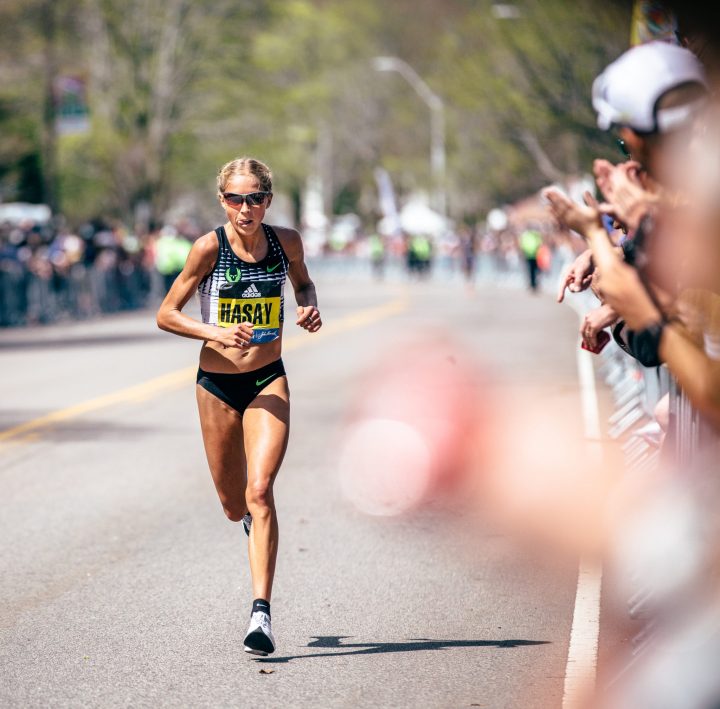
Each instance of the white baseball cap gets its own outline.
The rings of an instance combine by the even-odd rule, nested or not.
[[[631,48],[613,62],[595,79],[592,89],[592,103],[598,115],[597,120],[599,128],[606,130],[613,125],[627,126],[641,133],[666,132],[683,124],[695,113],[701,101],[657,111],[657,104],[660,98],[670,90],[688,83],[696,83],[708,88],[704,68],[699,60],[691,51],[680,46],[663,41],[652,41]]]

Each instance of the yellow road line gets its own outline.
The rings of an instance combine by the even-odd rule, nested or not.
[[[395,300],[376,307],[362,310],[347,316],[339,320],[323,325],[322,329],[312,335],[312,340],[316,341],[323,338],[367,326],[373,323],[400,313],[407,309],[408,301],[404,298],[399,298]],[[292,336],[283,345],[283,350],[288,351],[312,343],[305,335]]]
[[[69,420],[79,416],[118,404],[142,402],[161,393],[188,385],[196,376],[197,366],[181,369],[152,379],[137,385],[74,405],[31,420],[0,432],[0,443],[19,438],[30,432]],[[354,313],[327,325],[311,336],[305,333],[288,337],[283,343],[283,350],[288,351],[312,344],[325,337],[365,326],[400,313],[408,307],[408,302],[404,299],[397,299],[386,304]],[[32,439],[29,438],[12,442],[22,443]]]
[[[0,442],[17,437],[34,430],[75,418],[84,414],[121,403],[142,401],[153,395],[188,383],[197,369],[190,367],[167,374],[137,385],[63,409],[58,410],[6,430],[0,432]]]

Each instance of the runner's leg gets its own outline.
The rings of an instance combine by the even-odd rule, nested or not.
[[[245,499],[245,491],[247,483],[242,420],[240,414],[202,387],[197,385],[196,392],[204,445],[211,474],[221,503],[227,517],[232,521],[240,521],[247,510]]]
[[[249,540],[249,554],[254,598],[270,601],[277,553],[278,537],[278,526],[273,493],[273,484],[285,454],[289,431],[289,393],[286,377],[280,377],[269,384],[246,409],[243,419],[247,465],[247,488],[245,493],[248,509],[253,518]]]

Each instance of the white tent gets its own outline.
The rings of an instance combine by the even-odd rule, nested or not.
[[[0,204],[0,222],[5,222],[18,223],[27,220],[37,223],[45,223],[49,221],[51,217],[51,211],[49,206],[42,204],[33,204],[27,203],[16,202]]]
[[[404,231],[411,234],[424,234],[432,236],[439,236],[446,232],[449,228],[450,224],[449,220],[433,210],[423,201],[416,199],[407,203],[400,211],[400,222]]]

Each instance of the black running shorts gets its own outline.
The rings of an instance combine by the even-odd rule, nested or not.
[[[225,373],[207,372],[198,368],[197,379],[197,384],[205,389],[241,414],[243,414],[252,401],[274,380],[286,375],[282,359],[278,360],[256,370],[240,373]]]

